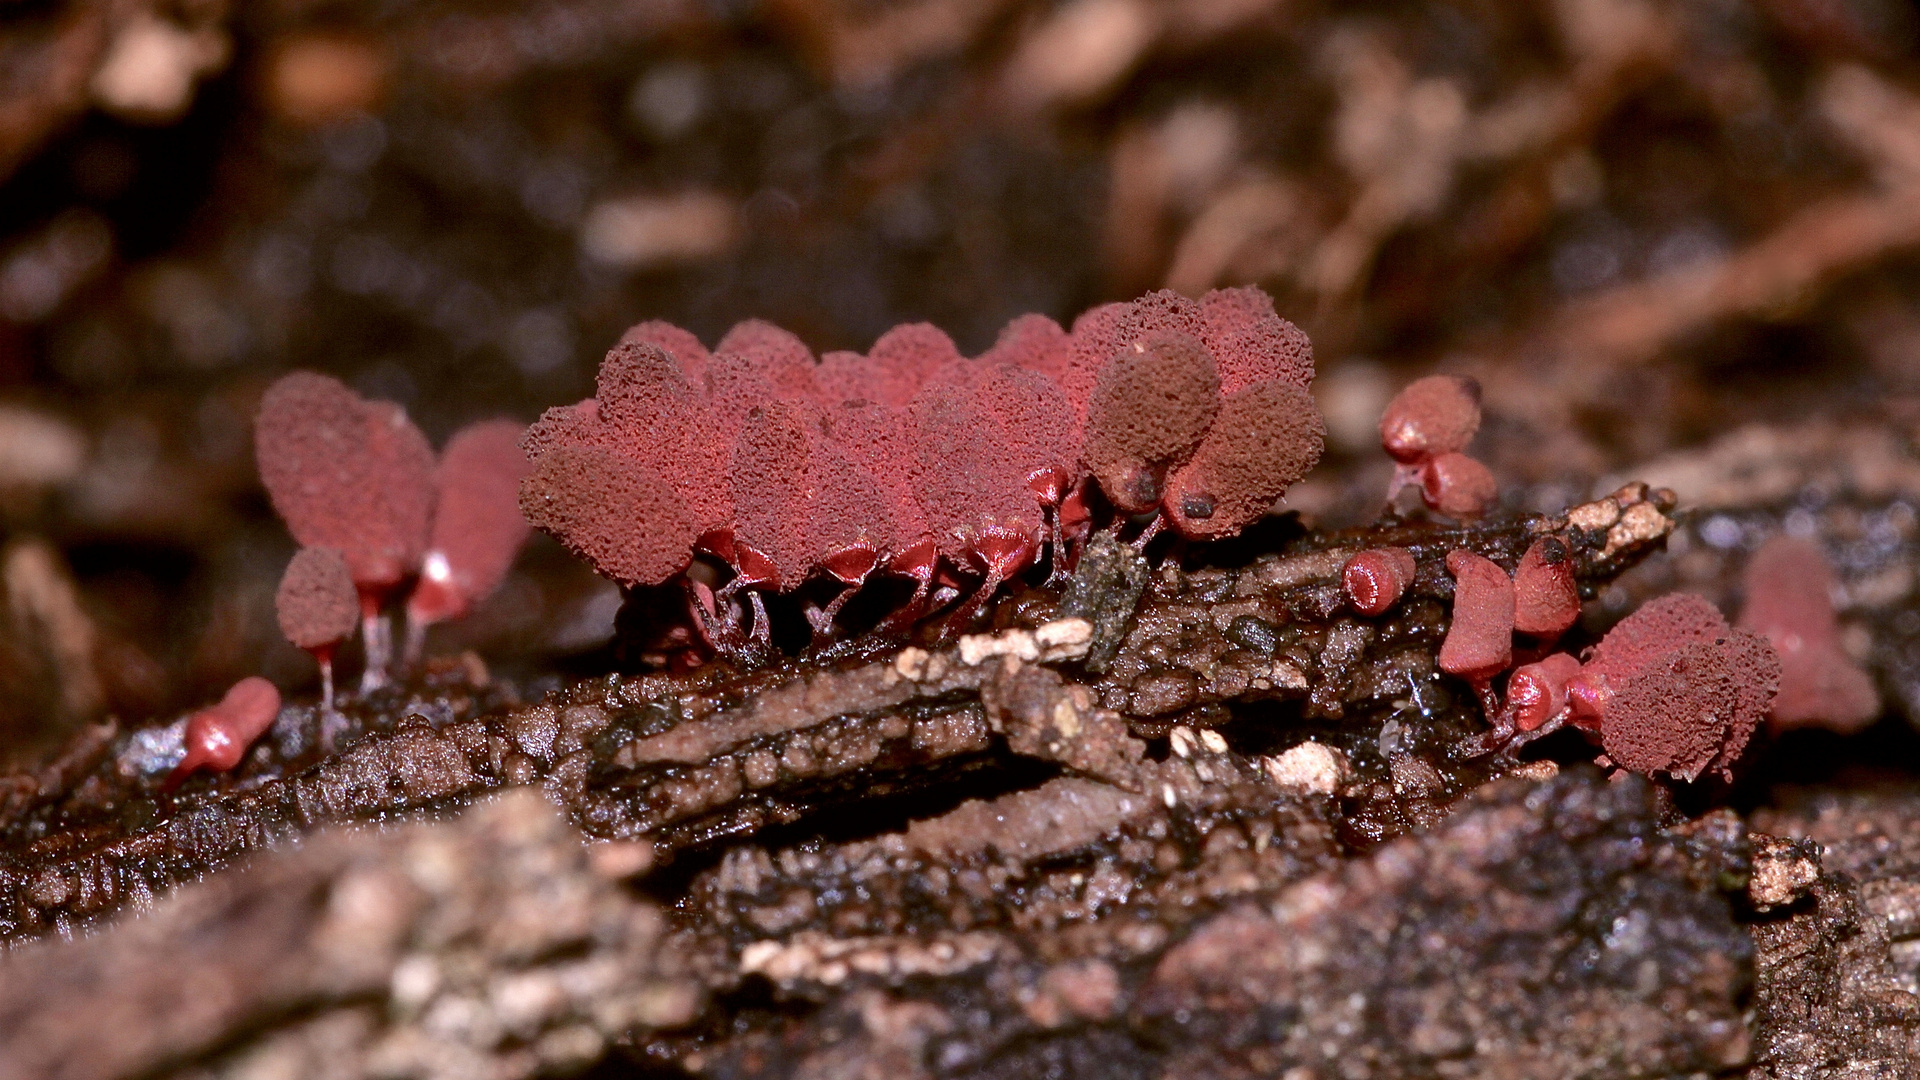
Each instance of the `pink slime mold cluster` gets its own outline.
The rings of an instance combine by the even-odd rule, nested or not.
[[[1767,710],[1781,682],[1781,664],[1773,648],[1760,635],[1731,627],[1710,602],[1694,594],[1672,594],[1647,603],[1619,623],[1580,660],[1565,652],[1552,652],[1512,670],[1503,704],[1492,688],[1493,680],[1512,664],[1517,616],[1529,607],[1524,597],[1543,582],[1554,601],[1534,607],[1549,614],[1545,633],[1527,630],[1548,647],[1578,617],[1578,596],[1533,559],[1543,545],[1558,542],[1546,537],[1527,552],[1510,583],[1498,565],[1463,550],[1448,555],[1448,568],[1456,575],[1454,616],[1440,654],[1440,668],[1469,682],[1480,694],[1492,729],[1477,740],[1479,749],[1512,751],[1565,725],[1598,739],[1608,763],[1634,772],[1668,775],[1691,782],[1710,770],[1726,777]]]
[[[1468,683],[1478,695],[1491,729],[1471,742],[1473,752],[1513,751],[1565,725],[1581,730],[1601,744],[1603,761],[1628,770],[1692,781],[1711,771],[1725,777],[1770,708],[1775,727],[1814,723],[1849,731],[1878,713],[1872,683],[1845,657],[1828,595],[1833,577],[1817,549],[1803,542],[1774,541],[1757,554],[1748,572],[1748,605],[1736,629],[1703,597],[1678,593],[1650,602],[1621,622],[1581,659],[1551,649],[1581,615],[1571,553],[1557,537],[1542,536],[1525,551],[1511,575],[1497,563],[1463,548],[1448,553],[1444,567],[1453,580],[1453,615],[1438,657],[1439,669]],[[1475,518],[1491,506],[1497,491],[1492,475],[1463,452],[1479,425],[1479,388],[1470,379],[1436,375],[1411,384],[1391,401],[1381,420],[1382,447],[1399,463],[1389,498],[1404,486],[1418,486],[1429,508],[1452,518]],[[1342,582],[1348,606],[1364,616],[1382,615],[1396,604],[1420,570],[1410,552],[1396,547],[1357,552],[1343,567]],[[1510,670],[1503,702],[1494,683]],[[1516,634],[1528,659],[1516,666]]]
[[[291,642],[314,653],[323,668],[324,708],[332,708],[332,654],[353,633],[356,610],[367,648],[363,690],[383,684],[392,653],[386,606],[404,592],[408,634],[406,658],[417,660],[429,624],[462,616],[498,586],[530,531],[517,506],[518,486],[528,467],[519,445],[524,428],[511,420],[487,420],[457,431],[438,458],[424,436],[395,403],[365,400],[336,379],[310,372],[294,372],[275,382],[263,397],[255,424],[256,457],[268,496],[302,549],[289,565],[276,598],[281,627]]]
[[[807,609],[818,641],[829,635],[842,604],[876,574],[910,579],[914,592],[882,625],[901,627],[972,588],[967,612],[1050,553],[1056,578],[1092,527],[1097,492],[1123,515],[1151,515],[1140,543],[1164,526],[1193,540],[1232,536],[1260,517],[1318,460],[1324,429],[1307,388],[1314,374],[1310,343],[1257,289],[1232,289],[1191,300],[1167,291],[1087,311],[1068,332],[1042,315],[1018,317],[980,357],[964,358],[946,335],[928,323],[896,326],[864,353],[832,352],[817,360],[798,338],[763,321],[740,323],[711,350],[677,326],[652,321],[631,328],[601,364],[595,397],[545,414],[522,444],[533,464],[519,500],[526,516],[608,577],[630,587],[682,581],[707,643],[726,651],[769,640],[763,593],[792,591],[810,578],[827,578],[837,589],[829,603]],[[730,572],[725,581],[687,572],[699,554]]]
[[[1746,600],[1737,625],[1766,637],[1781,657],[1780,689],[1770,713],[1770,726],[1777,730],[1814,726],[1849,735],[1862,729],[1880,715],[1880,701],[1872,679],[1845,652],[1833,603],[1834,574],[1821,549],[1810,540],[1782,535],[1766,541],[1752,556],[1744,573]]]
[[[1497,499],[1497,483],[1485,465],[1464,453],[1479,428],[1481,417],[1481,390],[1477,381],[1464,376],[1434,375],[1410,383],[1391,401],[1382,416],[1380,427],[1383,448],[1398,463],[1388,491],[1389,504],[1403,487],[1416,487],[1428,508],[1449,517],[1463,520],[1480,518]]]

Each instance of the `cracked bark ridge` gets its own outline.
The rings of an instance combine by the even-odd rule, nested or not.
[[[821,1003],[819,1009],[697,1045],[663,1040],[661,1053],[694,1054],[704,1075],[725,1077],[850,1075],[1016,1077],[1053,1069],[1061,1075],[1249,1077],[1362,1066],[1371,1075],[1608,1076],[1726,1070],[1744,1064],[1749,1045],[1741,1014],[1751,952],[1700,844],[1660,834],[1653,790],[1641,780],[1608,785],[1587,769],[1539,785],[1512,779],[1484,789],[1442,827],[1340,865],[1329,859],[1324,804],[1266,789],[1265,813],[1250,799],[1262,782],[1199,747],[1160,764],[1166,775],[1210,773],[1193,798],[1138,800],[1066,779],[855,844],[738,850],[696,883],[692,910],[721,931],[739,972],[768,978],[780,999]],[[1055,843],[1020,813],[1063,823]]]
[[[736,977],[764,975],[786,996],[813,1001],[857,985],[898,986],[922,974],[960,975],[994,959],[1045,953],[1120,963],[1140,960],[1160,951],[1179,928],[1231,898],[1274,889],[1328,866],[1335,855],[1327,801],[1280,791],[1244,764],[1209,752],[1153,765],[1154,791],[1136,794],[1098,781],[1063,776],[1031,789],[965,803],[946,813],[867,840],[775,850],[739,848],[697,879],[684,909],[696,913],[702,934],[724,949]]]
[[[124,732],[111,723],[86,729],[58,759],[37,773],[0,778],[0,938],[29,936],[91,919],[219,866],[246,852],[336,821],[373,819],[478,792],[482,786],[458,747],[472,744],[474,717],[518,703],[509,686],[487,680],[465,664],[430,661],[423,680],[410,690],[392,688],[340,701],[330,716],[313,703],[289,706],[230,774],[188,780],[176,793],[162,791],[167,775],[183,757],[188,717],[163,727]]]
[[[336,830],[176,893],[143,916],[83,942],[38,942],[7,955],[0,968],[0,1077],[91,1080],[147,1074],[169,1062],[200,1062],[211,1076],[247,1075],[271,1062],[292,1075],[518,1077],[573,1070],[601,1056],[608,1043],[687,1023],[703,1008],[705,995],[686,958],[669,940],[665,914],[597,873],[577,833],[536,793],[521,790],[484,802],[452,821],[386,830]]]
[[[1091,638],[1088,623],[1072,619],[974,638],[937,652],[909,649],[888,660],[845,669],[788,665],[743,675],[716,664],[686,677],[611,678],[578,684],[534,706],[491,712],[412,713],[388,731],[363,737],[342,751],[256,786],[210,784],[175,802],[155,792],[125,745],[116,759],[110,734],[71,770],[18,786],[22,805],[40,804],[44,813],[13,823],[16,847],[0,867],[0,919],[8,936],[30,935],[95,917],[268,844],[332,822],[366,820],[469,801],[505,784],[539,784],[593,836],[652,840],[665,853],[794,820],[813,807],[937,783],[989,761],[996,738],[1098,768],[1112,756],[1099,749],[1103,735],[1124,736],[1119,718],[1075,714],[1084,698],[1023,691],[1019,699],[1044,703],[1046,714],[1029,722],[1018,708],[982,710],[982,687],[1020,674],[1024,664],[1078,658]],[[75,810],[39,793],[45,780],[61,781],[83,765],[93,770],[92,799],[136,803],[120,809],[123,822],[150,815],[145,826],[48,828]],[[1072,728],[1075,739],[1029,732],[1026,725],[1039,722]]]
[[[696,1059],[711,1076],[861,1075],[890,1066],[895,1076],[1019,1074],[1058,1051],[1080,1063],[1076,1075],[1128,1075],[1157,1061],[1157,1050],[1127,1034],[1127,1005],[1154,960],[1190,924],[1234,898],[1268,893],[1331,865],[1336,855],[1329,800],[1275,788],[1260,769],[1205,740],[1162,762],[1140,765],[1151,791],[1138,795],[1098,781],[1063,776],[1030,790],[964,803],[949,812],[864,841],[777,849],[742,846],[696,880],[684,907],[731,978],[764,977],[780,1000],[821,1006],[798,1021],[737,1027],[726,1040],[661,1040],[648,1055]],[[876,1010],[914,1023],[847,1026]]]

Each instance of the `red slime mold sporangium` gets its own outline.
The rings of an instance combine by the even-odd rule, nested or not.
[[[1350,558],[1342,568],[1342,585],[1350,604],[1360,614],[1372,616],[1384,613],[1396,603],[1414,579],[1417,568],[1413,555],[1404,548],[1386,547],[1363,551]]]
[[[634,343],[643,343],[661,348],[672,355],[682,370],[687,385],[697,389],[704,389],[710,353],[694,334],[671,323],[661,320],[648,320],[631,327],[623,333],[616,346]]]
[[[295,554],[283,575],[276,594],[276,614],[282,632],[291,643],[313,654],[322,673],[322,708],[332,710],[334,687],[332,660],[339,645],[351,636],[362,613],[356,589],[344,559],[331,548],[303,548]]]
[[[278,624],[288,641],[305,651],[330,650],[350,637],[358,624],[360,612],[356,591],[344,559],[335,550],[328,548],[301,548],[290,561],[276,591],[276,613]]]
[[[1320,458],[1325,429],[1308,390],[1277,379],[1246,386],[1225,401],[1208,431],[1188,461],[1176,467],[1167,482],[1162,502],[1170,524],[1183,536],[1198,539],[1228,538],[1268,514],[1293,483],[1306,474]]]
[[[1620,686],[1609,703],[1601,726],[1602,748],[1616,765],[1642,774],[1665,773],[1690,782],[1712,768],[1726,775],[1767,708],[1778,684],[1780,665],[1770,646],[1756,634],[1729,628],[1723,636],[1687,643],[1647,665]]]
[[[1563,542],[1554,536],[1537,539],[1525,552],[1516,568],[1514,576],[1516,598],[1515,629],[1520,632],[1548,639],[1556,639],[1578,620],[1581,606],[1573,571],[1572,555]]]
[[[1779,692],[1772,705],[1771,720],[1774,728],[1821,727],[1843,733],[1860,731],[1880,715],[1880,700],[1873,681],[1844,650],[1832,598],[1835,576],[1822,550],[1810,540],[1782,535],[1768,540],[1752,555],[1743,577],[1747,598],[1738,620],[1740,626],[1764,635],[1779,653],[1782,669]]]
[[[1314,377],[1314,357],[1311,341],[1301,329],[1276,315],[1271,298],[1257,287],[1214,289],[1199,300],[1200,336],[1219,366],[1222,393],[1230,396],[1251,385],[1269,380],[1279,380],[1306,389]]]
[[[700,528],[674,489],[658,471],[624,455],[596,446],[557,446],[541,456],[521,485],[519,504],[529,523],[549,533],[604,575],[628,586],[662,583],[687,567]]]
[[[1535,731],[1561,712],[1567,701],[1567,685],[1580,669],[1579,661],[1568,653],[1554,653],[1539,661],[1521,666],[1508,678],[1506,707],[1518,732]]]
[[[512,420],[490,420],[472,424],[455,433],[443,450],[435,475],[437,499],[428,549],[422,563],[419,582],[407,601],[410,634],[416,626],[463,616],[501,584],[530,531],[518,504],[519,486],[530,467],[519,445],[523,427]]]
[[[172,789],[194,772],[204,768],[223,773],[235,767],[255,741],[274,723],[281,705],[280,693],[273,683],[259,676],[250,676],[234,684],[219,703],[192,715],[187,722],[184,738],[187,753],[162,784],[163,789]]]
[[[1382,445],[1395,460],[1409,464],[1425,461],[1447,453],[1464,452],[1479,428],[1481,392],[1478,383],[1469,377],[1436,375],[1417,380],[1400,391],[1384,410],[1380,425]]]
[[[1088,401],[1083,459],[1103,490],[1119,509],[1136,513],[1151,509],[1162,499],[1165,470],[1189,457],[1220,412],[1219,375],[1213,360],[1194,338],[1183,334],[1163,333],[1126,348],[1101,369]]]
[[[1455,592],[1451,622],[1439,654],[1439,666],[1443,671],[1461,677],[1480,689],[1511,664],[1514,611],[1514,585],[1505,571],[1490,560],[1465,549],[1456,549],[1446,556],[1446,566],[1455,579]]]
[[[1421,466],[1419,474],[1423,500],[1430,508],[1456,520],[1472,520],[1481,517],[1493,506],[1498,494],[1497,483],[1490,470],[1479,461],[1463,453],[1448,452],[1428,460]]]
[[[262,480],[275,507],[297,541],[306,547],[330,547],[341,552],[362,591],[391,588],[411,569],[424,545],[432,500],[432,450],[398,408],[386,403],[368,403],[335,379],[309,372],[294,372],[275,382],[263,396],[256,423],[256,453]]]
[[[799,399],[815,397],[818,389],[814,380],[815,358],[811,350],[794,334],[769,322],[757,319],[749,319],[733,326],[713,350],[714,360],[708,364],[711,373],[720,357],[735,356],[744,358],[770,388],[771,396]]]

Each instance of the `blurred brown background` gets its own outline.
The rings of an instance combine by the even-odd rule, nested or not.
[[[254,483],[249,422],[256,395],[278,372],[310,366],[406,406],[436,443],[462,422],[501,412],[521,418],[589,393],[596,358],[630,322],[667,317],[714,341],[735,319],[760,315],[794,328],[817,349],[863,348],[894,322],[930,319],[978,352],[1010,316],[1035,309],[1065,321],[1089,304],[1148,291],[1258,282],[1316,339],[1332,444],[1327,464],[1290,502],[1327,522],[1355,518],[1385,467],[1373,447],[1373,418],[1397,382],[1434,365],[1481,375],[1490,395],[1485,451],[1516,506],[1558,504],[1609,474],[1754,424],[1920,420],[1920,13],[1898,0],[1475,0],[1350,4],[1249,0],[567,0],[509,5],[373,0],[0,0],[0,758],[23,755],[78,721],[108,712],[136,721],[205,700],[237,676],[261,670],[298,692],[314,675],[273,627],[271,591],[291,546]],[[532,673],[602,641],[618,597],[550,545],[537,544],[495,602],[434,642]]]

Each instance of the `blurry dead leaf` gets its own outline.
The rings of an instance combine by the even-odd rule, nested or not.
[[[1021,42],[1001,76],[1006,97],[1029,111],[1081,103],[1105,91],[1131,70],[1152,43],[1160,28],[1160,13],[1143,0],[1072,0],[1033,28]]]
[[[665,196],[638,196],[596,204],[588,211],[581,230],[581,249],[593,260],[611,266],[633,269],[669,262],[703,258],[718,254],[734,241],[738,229],[732,201],[714,192],[695,191]]]
[[[267,62],[267,99],[275,114],[294,123],[314,125],[337,121],[356,113],[371,111],[384,95],[388,74],[388,59],[376,43],[339,35],[307,34],[295,36],[279,45]]]
[[[189,29],[143,10],[135,12],[118,30],[103,62],[93,76],[90,88],[99,105],[123,119],[144,124],[169,124],[183,115],[191,101],[195,84],[203,77],[225,67],[233,51],[225,30],[215,27]]]

